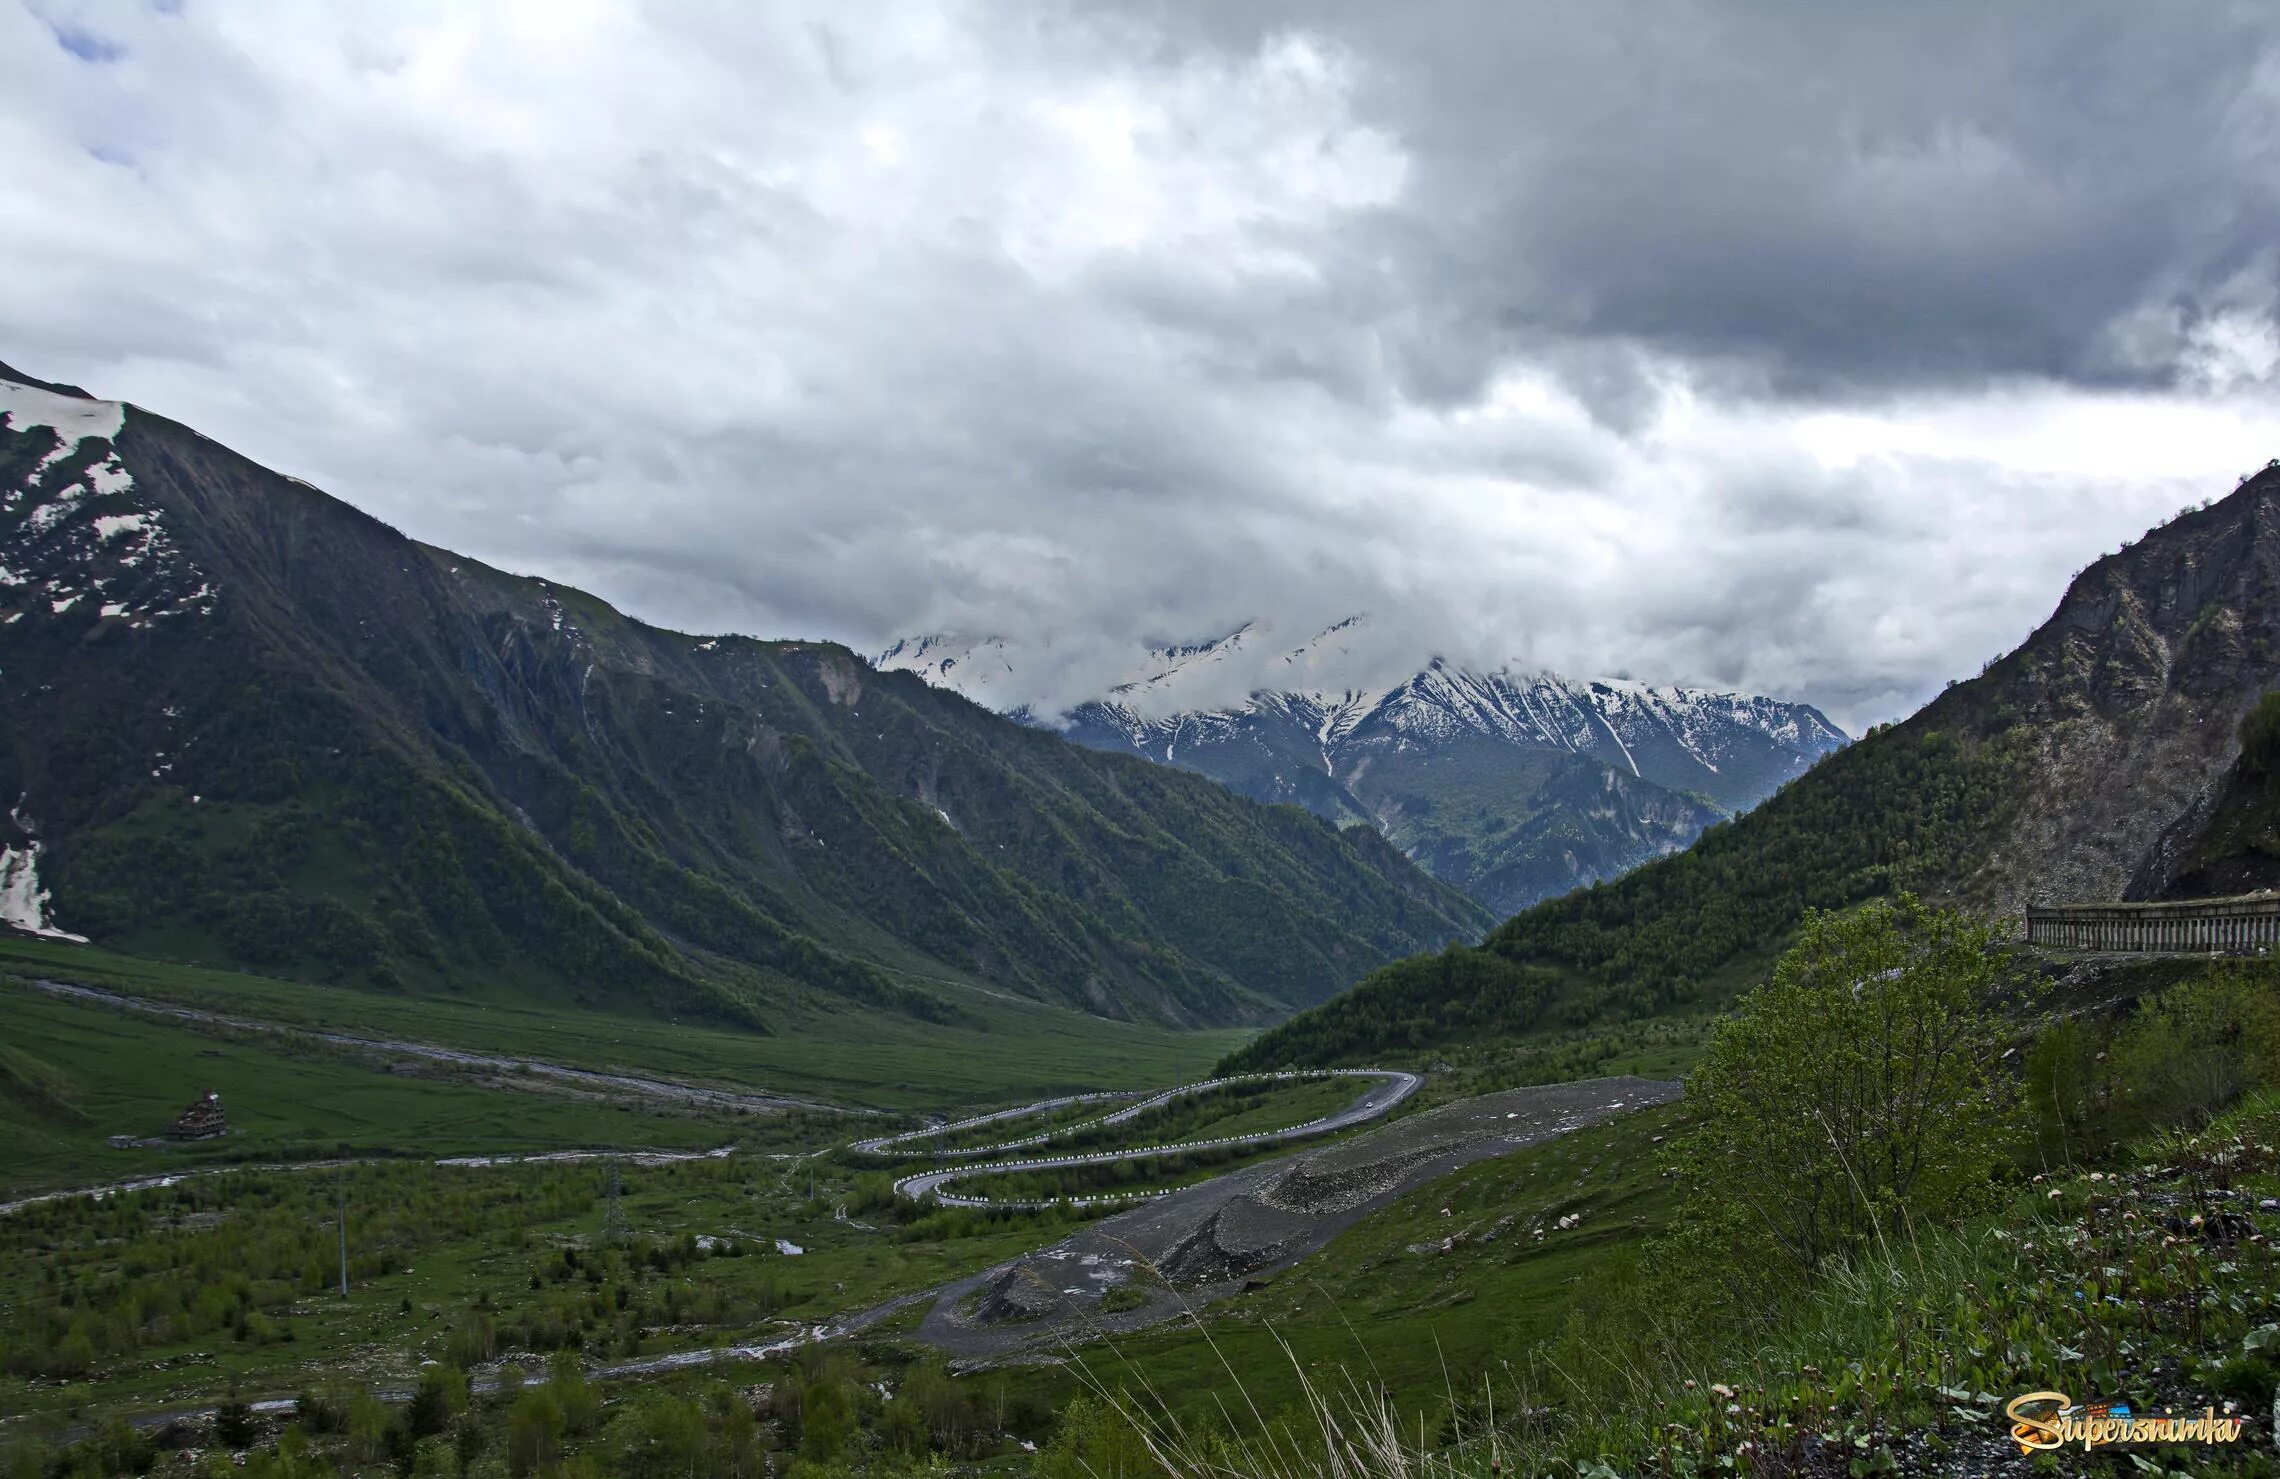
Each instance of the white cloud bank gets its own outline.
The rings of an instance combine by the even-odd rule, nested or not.
[[[1879,14],[1641,6],[1148,8],[901,4],[692,7],[608,3],[76,6],[0,10],[0,360],[160,410],[441,545],[590,587],[644,617],[690,629],[839,637],[869,651],[911,631],[1014,632],[1056,654],[1015,699],[1065,703],[1117,677],[1136,643],[1208,637],[1259,616],[1295,633],[1365,610],[1391,642],[1464,660],[1747,689],[1818,702],[1849,729],[1898,714],[2025,635],[2080,565],[2280,452],[2274,295],[2280,68],[2269,22],[2088,4]],[[2129,109],[2091,108],[2077,82],[2139,67]]]

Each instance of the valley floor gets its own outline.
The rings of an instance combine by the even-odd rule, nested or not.
[[[704,1081],[696,1085],[354,1032],[317,1032],[241,1014],[266,988],[235,980],[219,1009],[122,994],[115,975],[99,986],[44,978],[0,984],[13,1032],[0,1111],[24,1135],[0,1221],[0,1300],[13,1312],[0,1359],[0,1444],[85,1438],[119,1415],[152,1434],[202,1428],[237,1401],[268,1423],[300,1394],[337,1389],[408,1401],[426,1361],[466,1370],[473,1399],[507,1400],[523,1374],[573,1353],[587,1376],[617,1393],[664,1381],[746,1380],[823,1341],[900,1365],[931,1349],[968,1359],[1136,1330],[1275,1276],[1409,1190],[1483,1156],[1509,1155],[1612,1114],[1669,1098],[1672,1086],[1633,1080],[1511,1092],[1431,1109],[1364,1133],[1349,1125],[1400,1106],[1418,1080],[1392,1073],[1343,1112],[1325,1115],[1325,1095],[1353,1100],[1352,1080],[1295,1081],[1253,1101],[1140,1101],[1106,1116],[1130,1140],[1249,1144],[1283,1124],[1327,1122],[1327,1143],[1193,1185],[1104,1223],[1072,1210],[932,1209],[893,1194],[891,1172],[843,1149],[866,1119]],[[975,1284],[1085,1263],[1128,1243],[1166,1279],[1140,1311],[1078,1300],[1045,1314],[975,1322],[962,1307]],[[206,1086],[221,1092],[234,1130],[213,1142],[105,1147],[114,1126],[150,1133]],[[1232,1228],[1266,1214],[1284,1219],[1274,1234],[1235,1246]],[[342,1208],[347,1212],[348,1297],[336,1293]],[[1288,1204],[1309,1165],[1319,1169],[1312,1206]],[[1093,1296],[1141,1279],[1089,1280]]]
[[[1670,1290],[1657,1259],[1679,1204],[1666,1151],[1692,1114],[1667,1077],[1696,1051],[1684,1025],[1555,1038],[1438,1067],[1375,1124],[1342,1125],[1295,1151],[1256,1142],[1354,1100],[1353,1080],[1267,1077],[1150,1096],[1093,1082],[976,1124],[900,1139],[916,1118],[755,1099],[750,1060],[682,1081],[658,1064],[714,1039],[635,1030],[628,1056],[544,1058],[561,1072],[521,1072],[529,1024],[500,1052],[396,1033],[314,1032],[255,1014],[268,986],[238,979],[200,1005],[180,977],[139,992],[125,971],[89,986],[0,981],[0,1123],[12,1138],[0,1244],[0,1455],[72,1455],[93,1472],[199,1473],[217,1445],[250,1451],[253,1476],[299,1443],[340,1473],[435,1472],[502,1473],[645,1472],[633,1457],[670,1416],[717,1474],[757,1473],[765,1453],[785,1476],[917,1472],[931,1462],[1065,1479],[1098,1471],[1139,1426],[1172,1435],[1184,1471],[1248,1452],[1230,1473],[1284,1474],[1255,1445],[1388,1433],[1370,1475],[2032,1473],[2003,1437],[2002,1402],[2036,1388],[2175,1403],[2209,1394],[2262,1423],[2273,1405],[2280,1310],[2280,1099],[2254,1095],[2209,1130],[2156,1134],[2095,1165],[2052,1169],[2005,1206],[1794,1290],[1744,1341],[1720,1341]],[[943,1147],[974,1186],[1029,1194],[1028,1176],[1166,1193],[1128,1211],[927,1204],[895,1188]],[[149,1134],[204,1087],[221,1091],[236,1133],[199,1144],[108,1149],[115,1127]],[[2249,1451],[2164,1456],[2166,1472],[2268,1475],[2273,1466]],[[1507,1087],[1578,1067],[1651,1065],[1654,1074]],[[1165,1144],[1224,1148],[1229,1160],[1115,1154]],[[552,1461],[515,1456],[530,1423],[551,1424]],[[1033,1170],[1007,1170],[998,1147],[1043,1137]],[[564,1037],[590,1052],[615,1023],[565,1022]],[[417,1002],[400,1015],[421,1027],[467,1021]]]

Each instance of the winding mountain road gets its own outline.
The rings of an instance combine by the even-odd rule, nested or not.
[[[1129,1333],[1163,1321],[1194,1316],[1196,1310],[1304,1258],[1396,1197],[1474,1161],[1509,1154],[1625,1113],[1674,1100],[1683,1092],[1680,1083],[1623,1077],[1506,1090],[1446,1104],[1314,1149],[1303,1150],[1172,1191],[1086,1225],[1055,1243],[942,1286],[915,1338],[966,1362],[1035,1357],[1096,1336]],[[1122,1288],[1142,1296],[1138,1306],[1110,1310],[1102,1303],[1108,1290]]]
[[[1130,1098],[1135,1091],[1106,1091],[1058,1097],[893,1135],[857,1141],[848,1148],[856,1153],[883,1156],[900,1155],[903,1147],[924,1140],[1004,1121],[1023,1119],[1077,1105]],[[1001,1153],[1006,1150],[1039,1142],[1057,1135],[1103,1122],[1095,1120],[1017,1140],[978,1147],[935,1151],[930,1153],[941,1159]],[[1169,1095],[1158,1095],[1150,1102],[1159,1102]]]
[[[914,1338],[963,1361],[1023,1359],[1077,1340],[1135,1330],[1192,1312],[1300,1259],[1396,1196],[1474,1160],[1512,1152],[1616,1115],[1679,1097],[1677,1083],[1621,1078],[1504,1091],[1445,1105],[1322,1148],[1304,1151],[1141,1200],[1142,1204],[1084,1227],[1057,1242],[970,1275],[747,1343],[586,1365],[596,1379],[639,1376],[779,1355],[799,1347],[858,1335],[913,1307],[926,1308]],[[1419,1076],[1395,1070],[1341,1070],[1336,1076],[1376,1080],[1356,1100],[1334,1113],[1284,1130],[1133,1151],[1029,1159],[1006,1167],[960,1164],[904,1179],[955,1205],[994,1205],[933,1190],[945,1179],[1025,1166],[1038,1168],[1180,1152],[1201,1146],[1266,1144],[1311,1138],[1379,1119],[1419,1090]],[[1129,1093],[1075,1096],[860,1144],[870,1154],[893,1154],[882,1146],[1083,1102],[1130,1097]],[[474,1166],[626,1153],[571,1151],[520,1157],[462,1157],[446,1163]],[[212,1407],[179,1407],[132,1417],[137,1428],[157,1427],[174,1418],[211,1416]],[[1140,1288],[1145,1304],[1111,1314],[1101,1306],[1106,1290]],[[637,1152],[626,1158],[667,1161],[729,1154],[726,1147],[711,1152]],[[1160,1094],[1115,1111],[1119,1124],[1176,1094]],[[169,1176],[50,1196],[96,1194],[177,1179]],[[475,1391],[496,1390],[496,1370],[470,1373]],[[260,1412],[289,1411],[291,1398],[266,1398],[252,1405]],[[410,1390],[382,1389],[381,1401],[405,1401]],[[1272,1074],[1245,1078],[1304,1078],[1307,1074]],[[319,1162],[275,1169],[317,1169]]]
[[[951,1182],[991,1174],[1059,1169],[1164,1157],[1201,1150],[1264,1147],[1316,1138],[1380,1118],[1416,1092],[1423,1082],[1417,1075],[1399,1070],[1347,1069],[1312,1072],[1261,1073],[1204,1081],[1154,1095],[1097,1118],[994,1145],[935,1152],[936,1158],[967,1161],[1121,1124],[1183,1096],[1241,1084],[1332,1077],[1369,1079],[1376,1081],[1345,1108],[1300,1124],[1272,1131],[1097,1152],[964,1163],[903,1176],[894,1184],[895,1193],[915,1201],[930,1197],[944,1206],[1035,1208],[1057,1205],[1087,1206],[1142,1200],[1167,1194],[1161,1191],[1103,1194],[1099,1196],[1019,1200],[963,1195],[948,1189]],[[852,1148],[865,1154],[890,1155],[911,1142],[982,1124],[1018,1118],[1106,1096],[1094,1095],[1053,1100],[918,1132],[860,1142]]]

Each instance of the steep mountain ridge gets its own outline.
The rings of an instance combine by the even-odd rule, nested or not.
[[[2238,723],[2260,696],[2280,683],[2280,464],[2275,462],[2215,505],[2188,511],[2121,551],[2093,563],[2070,587],[2056,612],[2019,650],[1988,671],[2044,738],[2012,834],[1964,888],[1969,895],[2008,912],[2032,902],[2150,896],[2168,889],[2163,839],[2177,824],[2220,797],[2239,750]],[[1961,685],[1943,699],[1986,711],[1978,685]]]
[[[318,490],[260,468],[172,421],[0,370],[0,788],[18,809],[4,836],[10,898],[43,895],[37,923],[150,953],[403,989],[512,988],[586,1003],[699,1010],[777,1026],[803,1012],[866,1009],[944,1018],[957,1007],[925,982],[959,981],[1107,1015],[1189,1024],[1258,1020],[1323,997],[1378,962],[1482,927],[1480,911],[1372,839],[1347,839],[1305,814],[1247,803],[1200,779],[1079,748],[823,643],[687,637],[632,621],[591,596],[420,545]]]
[[[1339,824],[1367,822],[1439,877],[1503,914],[1684,847],[1709,824],[1753,806],[1847,739],[1812,707],[1757,697],[1615,680],[1580,682],[1545,673],[1477,672],[1436,658],[1391,687],[1372,686],[1344,649],[1367,619],[1353,616],[1284,651],[1255,622],[1208,641],[1150,649],[1105,697],[1075,705],[1051,724],[1080,743],[1196,770],[1256,799],[1300,805]],[[897,643],[876,659],[985,701],[1005,696],[1023,658],[1019,645],[1002,638],[925,637]],[[1249,674],[1297,686],[1258,688],[1236,704],[1199,708],[1191,699]]]
[[[1234,1060],[1243,1064],[1339,1060],[1398,1047],[1421,1049],[1611,1015],[1643,1015],[1722,995],[1740,985],[1810,907],[1837,907],[1901,888],[2015,919],[2025,905],[2145,897],[2254,879],[2253,868],[2211,869],[2251,851],[2252,817],[2270,781],[2245,784],[2236,772],[2241,717],[2280,682],[2280,461],[2215,503],[2189,510],[2084,570],[2029,640],[1974,679],[1953,685],[1909,719],[1874,731],[1742,817],[1711,829],[1687,852],[1514,916],[1477,948],[1462,947],[1390,966],[1343,996],[1264,1035]]]

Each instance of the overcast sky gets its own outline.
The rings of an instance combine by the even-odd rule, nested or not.
[[[1433,4],[610,3],[0,2],[0,361],[165,412],[440,545],[592,589],[640,616],[689,630],[834,637],[870,651],[917,631],[995,632],[1053,646],[1030,699],[1073,699],[1127,665],[1132,643],[1206,637],[1254,617],[1297,635],[1355,611],[1420,655],[1731,687],[1814,701],[1850,729],[1899,715],[2025,636],[2081,565],[2280,453],[2280,8],[2261,3]]]

